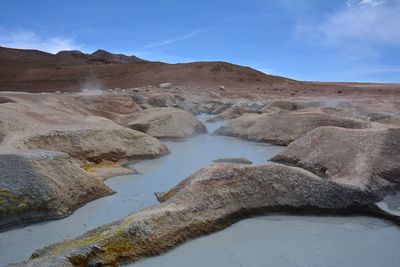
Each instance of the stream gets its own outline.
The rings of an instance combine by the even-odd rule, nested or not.
[[[206,266],[210,267],[231,266],[400,266],[400,228],[381,220],[365,217],[336,217],[294,216],[274,215],[253,218],[241,221],[222,231],[190,241],[160,256],[145,259],[129,266]],[[122,218],[132,213],[157,203],[154,193],[168,190],[194,172],[220,158],[244,157],[256,164],[263,164],[280,151],[283,147],[245,141],[234,138],[206,134],[180,141],[164,141],[171,151],[170,155],[157,159],[133,162],[127,164],[141,174],[117,176],[107,180],[106,184],[114,190],[116,194],[93,201],[80,208],[67,218],[39,223],[0,233],[0,266],[28,258],[34,250],[59,241],[76,237],[93,228]],[[225,122],[206,123],[210,134]],[[198,117],[204,122],[210,115],[202,115]]]
[[[339,217],[329,216],[323,217],[270,215],[243,220],[222,231],[190,241],[160,256],[145,259],[135,264],[127,265],[131,267],[152,267],[159,266],[168,267],[179,266],[202,267],[219,267],[223,266],[238,267],[347,267],[393,267],[400,266],[400,228],[394,225],[378,219],[366,217]]]
[[[182,180],[201,168],[211,164],[214,159],[233,157],[243,157],[249,159],[255,164],[265,163],[270,158],[278,153],[283,147],[245,141],[235,138],[206,134],[179,141],[163,141],[171,151],[170,155],[156,159],[133,162],[127,165],[136,170],[141,174],[117,176],[109,179],[104,182],[114,190],[116,194],[98,199],[87,204],[77,210],[71,215],[63,219],[42,222],[0,233],[0,267],[8,263],[21,261],[27,259],[34,250],[59,241],[76,237],[91,229],[123,218],[134,212],[158,203],[153,192],[160,192],[169,190]],[[208,130],[211,133],[225,122],[216,122],[218,123],[207,124]],[[198,117],[204,122],[211,115],[202,115]]]

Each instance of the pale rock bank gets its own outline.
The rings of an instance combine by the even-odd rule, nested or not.
[[[347,129],[336,127],[320,127],[306,134],[293,142],[281,152],[271,159],[274,161],[304,168],[322,177],[366,191],[373,192],[381,196],[387,190],[398,188],[400,181],[400,128],[394,128]]]
[[[368,126],[367,122],[350,118],[345,118],[323,113],[309,112],[289,112],[291,113],[263,114],[246,114],[230,121],[225,125],[219,128],[215,132],[215,134],[222,135],[231,136],[254,141],[267,142],[280,145],[287,145],[296,139],[318,127],[325,126],[334,126],[346,128],[365,128]]]
[[[64,241],[36,251],[29,260],[12,266],[113,266],[138,260],[144,257],[160,254],[187,240],[222,229],[243,218],[253,215],[280,212],[296,214],[364,214],[383,217],[398,221],[397,217],[389,215],[377,208],[372,198],[367,192],[317,176],[303,169],[274,164],[252,166],[229,164],[216,164],[209,167],[204,168],[192,175],[167,192],[159,195],[163,203],[145,209],[116,222],[95,229],[75,239]]]
[[[191,114],[189,112],[175,108],[151,108],[138,113],[137,112],[136,118],[129,123],[128,122],[128,127],[140,131],[157,138],[170,138],[175,139],[192,137],[200,134],[207,133],[207,130],[204,124]]]
[[[78,161],[70,157],[65,153],[49,151],[20,151],[6,152],[2,151],[0,154],[0,230],[3,228],[45,220],[65,217],[71,213],[77,208],[90,201],[112,193],[112,190],[109,188],[100,180],[81,169]]]

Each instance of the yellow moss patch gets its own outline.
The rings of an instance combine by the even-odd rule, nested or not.
[[[0,215],[4,216],[5,215],[13,214],[17,214],[25,211],[31,208],[28,200],[26,197],[17,195],[13,192],[9,190],[4,189],[0,189]]]
[[[2,197],[10,199],[18,199],[18,198],[12,191],[3,189],[0,189],[0,198]]]
[[[55,245],[55,246],[51,248],[51,252],[54,254],[60,254],[65,251],[72,248],[76,248],[83,247],[95,244],[101,241],[112,237],[112,234],[98,233],[100,234],[94,234],[88,237],[80,239],[74,239],[65,241]],[[88,233],[91,232],[90,230]]]
[[[162,194],[160,194],[158,198],[160,202],[163,202],[169,199],[174,196],[177,192],[176,188],[172,188],[172,189]]]
[[[105,168],[115,168],[120,167],[128,161],[125,160],[120,160],[116,162],[110,161],[103,161],[99,163],[86,163],[81,165],[80,167],[86,171],[89,172],[95,172],[98,170],[96,169]]]
[[[17,196],[11,191],[3,189],[0,189],[0,205],[2,205],[8,202],[16,202],[18,200],[18,196]]]
[[[110,161],[104,161],[100,163],[89,163],[81,165],[81,168],[85,170],[87,172],[91,174],[96,176],[98,179],[102,180],[119,175],[126,175],[135,174],[136,172],[135,170],[121,166],[127,162],[126,160],[121,160],[116,162]]]
[[[120,263],[117,259],[120,257],[128,256],[133,257],[136,250],[135,246],[128,242],[122,238],[120,239],[116,238],[109,243],[104,247],[103,248],[105,252],[105,259],[108,264],[117,265]]]

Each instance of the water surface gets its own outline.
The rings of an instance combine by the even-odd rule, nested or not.
[[[241,221],[222,231],[190,241],[160,256],[147,259],[127,266],[132,267],[153,267],[157,266],[170,267],[180,266],[201,267],[219,267],[223,266],[238,267],[244,266],[249,267],[308,267],[312,266],[319,267],[393,267],[400,266],[400,228],[378,219],[363,217],[335,217],[293,216],[264,216]]]
[[[207,134],[181,141],[165,141],[172,154],[161,158],[131,163],[130,166],[139,171],[141,175],[131,175],[117,176],[107,180],[106,184],[114,190],[116,194],[93,201],[80,208],[67,218],[35,224],[22,228],[0,233],[0,267],[11,262],[20,261],[28,258],[34,250],[59,241],[76,237],[85,232],[96,227],[122,218],[136,211],[157,203],[154,192],[167,191],[183,179],[199,169],[212,163],[214,159],[232,157],[244,157],[258,164],[264,163],[270,158],[278,153],[282,147],[245,141],[234,138]],[[223,122],[207,124],[209,132],[220,126]],[[205,120],[210,116],[202,115],[200,119]]]
[[[254,218],[241,221],[222,231],[190,241],[160,256],[146,259],[130,266],[146,267],[151,266],[187,266],[196,267],[245,266],[249,267],[268,266],[349,266],[400,266],[400,228],[381,220],[365,217],[324,217],[302,216],[279,216],[275,215]],[[157,159],[137,162],[129,165],[139,171],[140,175],[115,176],[105,182],[117,193],[89,203],[64,219],[35,224],[22,228],[0,233],[0,266],[10,262],[20,261],[28,258],[33,251],[46,245],[66,239],[75,237],[93,228],[122,218],[136,211],[157,203],[153,193],[170,189],[183,179],[199,169],[212,163],[213,159],[232,157],[244,157],[258,164],[264,163],[280,151],[282,147],[250,142],[228,137],[215,136],[208,134],[181,141],[165,141],[172,153],[168,156]],[[399,211],[400,197],[392,196],[384,200],[380,205],[395,213]],[[211,132],[220,126],[223,122],[206,125]],[[202,121],[206,120],[209,116],[201,116]]]

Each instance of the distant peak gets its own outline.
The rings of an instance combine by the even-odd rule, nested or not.
[[[107,54],[114,54],[102,49],[99,49],[97,50],[96,51],[92,53],[92,55]]]
[[[135,56],[129,56],[122,54],[116,54],[106,51],[107,50],[98,49],[98,50],[92,53],[91,55],[97,57],[95,58],[100,58],[104,60],[107,60],[111,62],[126,63],[133,63],[139,61],[143,61],[143,60]]]
[[[84,53],[78,50],[61,50],[63,51],[59,51],[56,55],[64,55],[73,54],[77,55],[75,54],[83,55]]]

